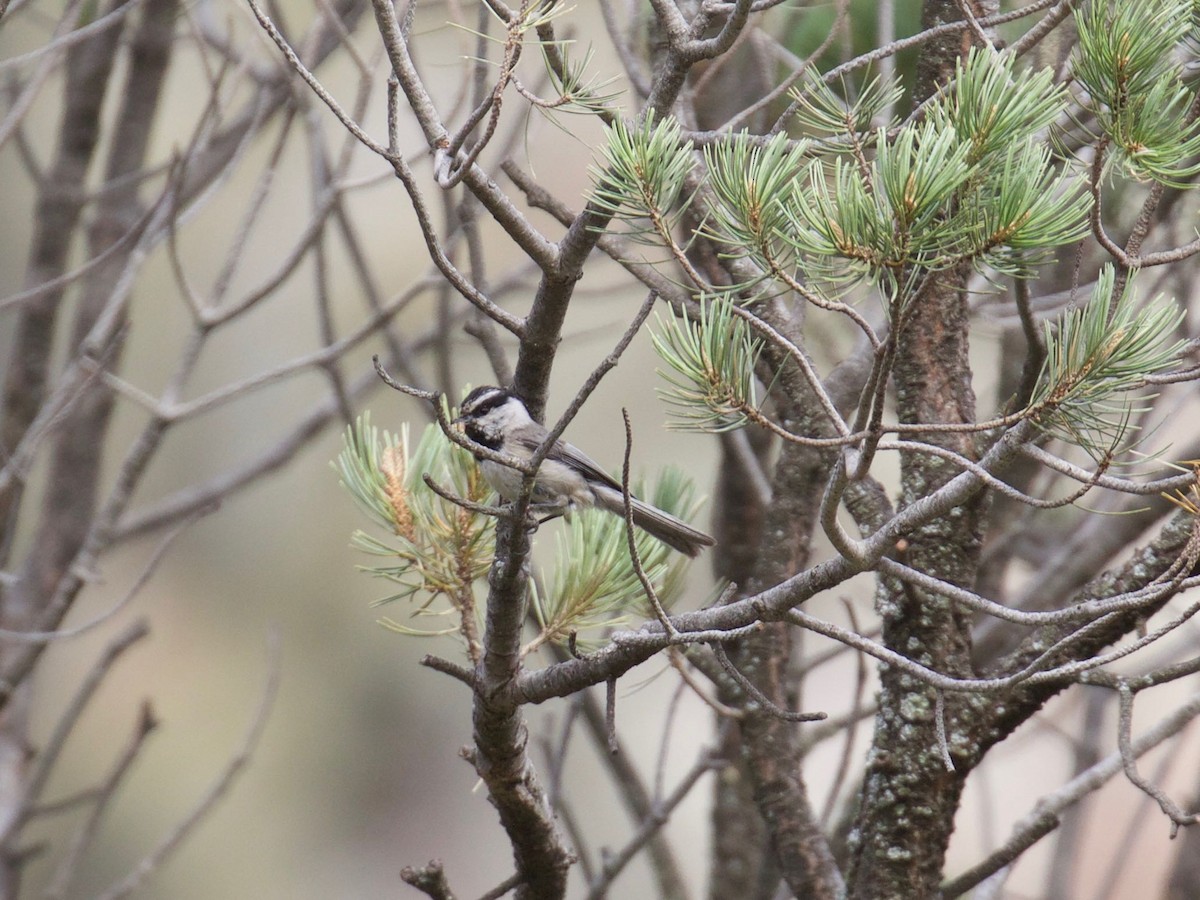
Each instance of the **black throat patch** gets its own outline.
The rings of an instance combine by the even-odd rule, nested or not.
[[[502,443],[502,436],[493,430],[484,428],[477,421],[469,419],[463,423],[465,433],[472,441],[493,451],[499,451]]]

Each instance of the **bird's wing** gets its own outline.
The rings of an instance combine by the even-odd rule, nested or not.
[[[559,440],[557,450],[562,461],[591,480],[598,481],[618,491],[622,490],[621,484],[589,457],[577,448],[567,442]]]

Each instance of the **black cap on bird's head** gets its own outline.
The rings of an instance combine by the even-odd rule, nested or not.
[[[499,450],[503,442],[506,429],[531,421],[524,404],[517,395],[508,390],[493,386],[481,386],[471,391],[462,402],[458,415],[454,421],[472,441],[493,450]]]
[[[475,388],[465,397],[460,406],[459,415],[454,422],[461,422],[468,419],[479,418],[517,396],[506,389],[486,385]]]

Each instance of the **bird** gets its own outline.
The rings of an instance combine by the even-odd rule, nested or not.
[[[564,440],[556,440],[536,473],[531,499],[535,505],[555,507],[567,516],[575,508],[597,507],[624,517],[624,503],[622,485],[579,449]],[[479,386],[466,396],[453,423],[473,442],[485,448],[522,460],[529,460],[548,435],[548,430],[532,418],[523,400],[510,390],[494,386]],[[695,557],[706,547],[716,544],[713,538],[668,513],[631,496],[633,523],[655,538],[689,557]],[[485,479],[505,500],[511,500],[520,494],[524,475],[518,470],[482,456],[476,451],[475,457]]]

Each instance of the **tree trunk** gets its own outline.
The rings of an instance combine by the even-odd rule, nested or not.
[[[873,742],[864,782],[859,816],[851,836],[851,897],[873,900],[922,898],[935,895],[964,782],[966,764],[949,771],[944,751],[955,757],[954,712],[961,698],[947,695],[940,714],[946,727],[945,746],[939,739],[938,698],[934,689],[901,672],[884,666]],[[895,355],[893,377],[899,420],[906,423],[974,423],[975,399],[968,356],[969,326],[966,287],[970,267],[962,265],[949,270],[925,275],[893,316]],[[942,673],[965,678],[971,674],[970,618],[946,598],[883,578],[877,594],[884,643],[898,653]],[[983,494],[912,535],[900,552],[908,566],[967,589],[974,585],[987,495]],[[952,77],[955,60],[970,47],[970,32],[966,31],[929,43],[922,52],[914,101],[920,103]],[[901,464],[902,507],[939,489],[958,473],[958,468],[932,455],[904,454]],[[923,6],[923,28],[963,17],[955,0],[928,0]],[[923,439],[973,459],[978,456],[972,435],[925,435]],[[981,5],[970,3],[976,15],[988,14]]]

